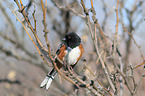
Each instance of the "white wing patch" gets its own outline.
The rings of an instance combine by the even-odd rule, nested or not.
[[[79,47],[75,47],[77,48],[69,49],[68,50],[68,54],[66,55],[67,63],[70,65],[72,65],[76,63],[77,61],[77,59],[80,55],[80,51]]]

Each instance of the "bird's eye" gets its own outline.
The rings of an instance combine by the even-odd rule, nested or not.
[[[69,40],[71,37],[68,37]]]

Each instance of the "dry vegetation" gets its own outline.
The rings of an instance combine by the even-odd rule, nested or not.
[[[142,96],[145,94],[144,69],[145,58],[144,57],[145,51],[144,49],[145,45],[144,41],[145,36],[144,29],[145,23],[144,19],[145,15],[145,2],[142,0],[98,0],[27,0],[13,0],[15,1],[2,0],[0,3],[0,12],[1,16],[0,31],[0,92],[1,96],[63,96],[111,96],[117,95],[120,96]],[[54,61],[55,52],[59,45],[62,41],[61,40],[67,32],[71,32],[71,30],[75,32],[81,37],[85,52],[82,58],[74,69],[75,70],[65,70],[63,67],[60,71],[57,67]],[[52,84],[49,90],[47,92],[43,87],[42,90],[39,86],[42,81],[47,73],[52,67],[52,66],[56,68],[59,74],[55,79]]]

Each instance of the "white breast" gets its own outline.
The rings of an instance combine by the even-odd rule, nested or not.
[[[72,48],[68,48],[67,51],[68,52],[66,56],[67,62],[69,65],[72,65],[76,63],[77,62],[77,58],[80,56],[80,52],[79,47],[78,47],[71,49]]]

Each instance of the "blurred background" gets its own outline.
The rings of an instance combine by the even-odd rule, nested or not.
[[[81,89],[76,93],[74,89],[74,86],[64,79],[62,77],[62,83],[57,75],[49,90],[47,92],[43,87],[42,89],[39,87],[42,81],[45,77],[47,73],[52,67],[47,65],[40,57],[35,47],[25,32],[20,22],[18,22],[12,11],[14,11],[17,16],[20,20],[24,20],[22,14],[18,13],[18,8],[16,4],[13,0],[0,0],[0,95],[3,96],[74,96],[93,96],[93,94],[88,90],[84,88]],[[48,36],[53,54],[55,52],[59,45],[62,41],[61,40],[67,32],[75,31],[81,38],[85,51],[83,56],[87,61],[87,65],[102,83],[104,87],[109,88],[109,85],[105,77],[102,67],[99,62],[96,64],[98,57],[95,53],[94,47],[85,17],[83,9],[81,5],[80,0],[47,0],[47,7],[46,18],[47,28],[49,31]],[[129,65],[135,66],[140,64],[143,62],[145,54],[145,34],[144,30],[145,22],[145,0],[120,0],[118,9],[119,13],[119,18],[118,43],[117,41],[119,51],[120,51],[123,64],[128,68]],[[108,40],[108,50],[111,54],[111,49],[113,44],[111,38],[113,39],[114,37],[116,22],[116,14],[115,10],[117,2],[117,0],[93,0],[94,8],[96,13],[96,17],[105,35]],[[45,47],[46,47],[46,43],[44,37],[44,27],[42,22],[43,18],[43,13],[40,0],[22,0],[24,6],[26,6],[26,10],[31,23],[34,27],[34,23],[32,14],[35,9],[36,26],[38,35]],[[143,72],[143,65],[141,67],[134,69],[134,73],[135,81],[139,86],[137,92],[137,96],[144,96],[145,92],[145,79],[142,78]],[[74,70],[78,74],[82,76],[85,74],[88,79],[91,80],[95,78],[85,69],[84,65],[81,60],[80,60]],[[110,71],[110,76],[112,75],[115,69],[111,62],[107,58],[111,58],[106,56],[108,67]],[[123,96],[131,96],[125,85],[123,90]],[[91,8],[91,4],[89,0],[83,0],[87,9]],[[28,27],[26,28],[35,41],[35,39],[30,29]],[[89,12],[90,20],[93,26],[92,14],[93,13]],[[121,96],[119,92],[120,88],[119,85],[117,85],[118,91],[118,95]],[[99,43],[100,50],[103,50],[101,43]],[[129,72],[125,72],[126,75],[130,74]],[[97,28],[97,36],[99,32]],[[116,84],[118,84],[119,81],[116,81]],[[27,26],[26,22],[23,23]],[[142,81],[138,83],[140,79]],[[130,33],[131,35],[127,34]]]

